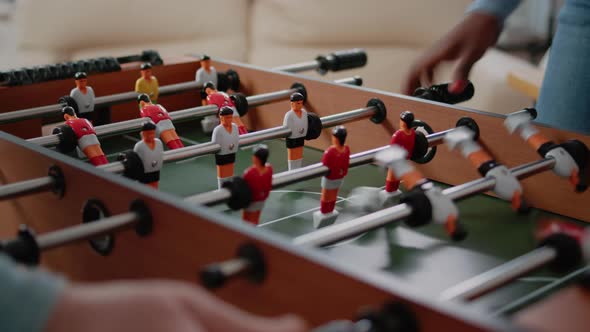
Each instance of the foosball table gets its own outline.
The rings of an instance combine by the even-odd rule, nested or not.
[[[1,87],[0,142],[1,250],[23,264],[39,264],[74,281],[91,282],[118,279],[169,278],[206,286],[221,298],[249,312],[264,315],[296,313],[320,331],[322,325],[338,319],[371,321],[370,331],[495,331],[500,330],[587,331],[590,302],[588,267],[583,255],[590,250],[590,237],[583,227],[590,221],[590,195],[587,190],[590,136],[534,124],[535,109],[516,110],[508,117],[435,101],[359,87],[360,78],[331,82],[299,75],[298,71],[341,69],[353,67],[336,56],[321,57],[306,63],[271,69],[212,59],[224,89],[236,93],[232,100],[248,133],[240,136],[234,164],[236,176],[251,164],[253,144],[263,142],[268,146],[268,162],[273,165],[272,188],[256,225],[241,221],[239,210],[247,207],[252,195],[240,177],[218,186],[214,164],[221,147],[202,131],[200,120],[218,113],[218,106],[201,104],[203,84],[194,80],[202,59],[197,55],[166,59],[151,69],[160,82],[158,104],[165,105],[183,147],[164,151],[158,191],[135,180],[133,158],[123,152],[133,149],[144,120],[138,117],[137,93],[132,91],[141,63],[129,62],[118,71],[88,75],[88,83],[96,92],[96,107],[109,119],[94,127],[108,163],[96,167],[75,155],[75,137],[59,123],[51,135],[43,130],[68,101],[59,98],[71,91],[71,78],[19,86]],[[389,157],[403,169],[420,175],[419,184],[372,210],[358,208],[358,202],[379,198],[350,195],[358,187],[382,188],[387,174],[379,165],[404,111],[412,111],[416,126],[428,129],[420,136],[421,158]],[[334,223],[319,228],[312,215],[320,209],[320,177],[331,172],[320,160],[333,139],[328,128],[346,125],[351,166],[334,203],[340,214]],[[295,93],[303,95],[305,111],[316,114],[315,137],[304,141],[302,168],[287,170],[285,139],[292,133],[282,120]],[[460,236],[437,218],[443,203],[452,205],[462,228]],[[500,187],[507,178],[518,179],[518,197],[502,194]],[[474,168],[467,159],[486,161]],[[457,135],[466,127],[472,136]],[[400,175],[403,188],[410,179]],[[494,175],[492,169],[502,170],[502,175]]]

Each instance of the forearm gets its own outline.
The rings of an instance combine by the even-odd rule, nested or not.
[[[473,12],[490,14],[498,18],[501,23],[518,7],[522,0],[476,0],[467,8],[467,13],[473,13]]]
[[[0,255],[0,295],[0,331],[42,331],[54,309],[64,289],[64,281],[61,279],[41,271],[30,271],[20,266],[18,266],[4,256]]]

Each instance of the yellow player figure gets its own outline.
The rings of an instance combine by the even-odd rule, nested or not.
[[[141,77],[136,81],[135,88],[135,92],[142,94],[143,93],[147,94],[152,102],[156,104],[159,94],[159,86],[158,81],[156,77],[152,75],[152,65],[148,62],[141,64]]]

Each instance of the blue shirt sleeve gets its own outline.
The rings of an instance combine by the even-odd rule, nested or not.
[[[64,284],[64,280],[41,270],[33,269],[30,270],[24,267],[18,266],[5,256],[0,254],[0,331],[7,332],[17,331],[36,332],[40,332],[44,330],[46,323],[63,289]]]
[[[521,0],[476,0],[467,8],[467,13],[477,12],[482,13],[493,15],[499,18],[502,23],[520,4]]]

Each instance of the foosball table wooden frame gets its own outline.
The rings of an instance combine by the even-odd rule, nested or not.
[[[546,308],[525,310],[509,321],[476,312],[459,303],[446,303],[424,297],[403,282],[375,271],[365,271],[348,264],[332,261],[319,250],[297,247],[287,239],[230,221],[228,217],[200,206],[192,206],[168,194],[156,191],[118,175],[104,172],[84,163],[20,139],[40,136],[42,123],[39,118],[0,126],[0,150],[1,154],[0,181],[4,184],[45,176],[50,165],[58,165],[63,171],[66,183],[65,193],[61,199],[50,193],[36,194],[0,203],[2,219],[1,238],[15,237],[19,224],[27,224],[40,234],[81,223],[81,207],[90,197],[101,200],[112,215],[128,212],[131,201],[139,199],[146,203],[154,219],[153,232],[144,238],[129,230],[117,233],[114,251],[106,257],[100,256],[85,242],[64,246],[43,253],[42,265],[75,281],[96,281],[125,278],[167,278],[197,283],[200,267],[232,258],[240,245],[253,242],[263,253],[268,271],[263,283],[253,283],[245,279],[234,280],[215,292],[222,298],[250,312],[265,315],[272,315],[290,312],[301,315],[314,326],[335,319],[352,319],[360,308],[395,300],[406,303],[416,316],[422,331],[474,331],[517,330],[544,326],[551,330],[579,322],[580,317],[568,318],[583,308],[590,308],[590,297],[577,289],[569,289],[567,296],[577,298],[576,311],[561,307],[558,320],[566,325],[550,324],[556,318],[537,314]],[[480,143],[488,148],[498,160],[511,167],[541,158],[519,137],[508,133],[503,125],[503,116],[442,104],[360,87],[345,86],[302,76],[223,61],[212,61],[218,71],[233,69],[239,73],[242,93],[252,95],[289,87],[296,82],[304,84],[308,93],[306,109],[323,116],[365,106],[369,99],[377,97],[385,103],[388,113],[386,122],[377,126],[368,122],[355,122],[347,125],[352,153],[386,145],[393,133],[400,112],[409,110],[437,131],[453,128],[460,117],[469,116],[477,122],[481,130]],[[590,223],[590,193],[575,194],[570,185],[549,171],[522,181],[527,202],[536,207]],[[71,81],[62,80],[32,85],[0,89],[1,113],[31,107],[52,104],[71,87]],[[434,160],[418,167],[428,178],[448,184],[457,185],[480,177],[477,171],[446,148],[440,148]],[[189,56],[168,60],[165,65],[153,68],[161,85],[191,81],[199,65],[197,58]],[[120,72],[92,75],[92,87],[101,94],[127,92],[137,77],[137,69],[130,65]],[[288,109],[288,100],[283,105],[257,106],[243,118],[248,128],[260,130],[282,124],[283,113],[275,109]],[[200,100],[197,89],[160,97],[160,102],[170,111],[194,106]],[[578,139],[590,147],[590,136],[539,126],[541,132],[556,141]],[[136,118],[135,100],[110,107],[113,121]],[[326,129],[321,137],[307,144],[323,150],[329,145],[330,135]]]

